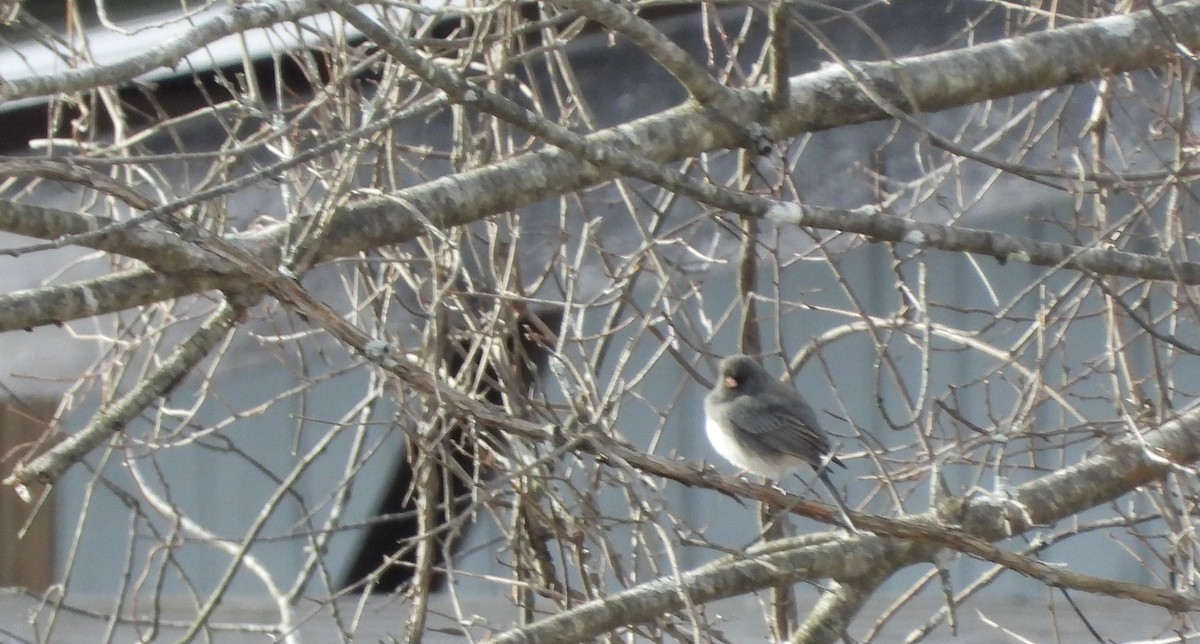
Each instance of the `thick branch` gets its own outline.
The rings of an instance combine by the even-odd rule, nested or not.
[[[878,585],[885,577],[881,575],[873,575],[871,579],[857,580],[853,583],[835,583],[833,588],[824,594],[815,605],[807,618],[803,619],[789,638],[790,642],[808,644],[842,641],[849,626]]]
[[[1200,2],[1190,0],[1159,9],[1175,30],[1168,38],[1154,14],[1146,10],[1098,19],[1073,26],[958,49],[882,62],[854,63],[854,73],[835,66],[793,78],[787,109],[776,111],[771,132],[783,136],[887,118],[887,111],[878,100],[904,112],[932,112],[1003,97],[1064,86],[1162,64],[1177,57],[1176,44],[1193,50],[1200,45]]]
[[[625,625],[644,622],[681,609],[688,604],[700,604],[773,586],[789,584],[804,578],[829,578],[834,571],[843,572],[849,567],[856,567],[865,575],[870,572],[873,562],[883,561],[890,549],[879,538],[855,537],[846,541],[830,540],[801,549],[787,561],[786,568],[764,556],[740,556],[721,560],[694,570],[657,579],[628,590],[586,603],[530,625],[501,634],[489,641],[501,644],[586,641]],[[853,547],[854,557],[848,559],[845,550]]]
[[[886,62],[858,64],[855,76],[835,67],[792,78],[788,101],[768,119],[769,134],[778,140],[806,132],[887,117],[886,111],[870,98],[871,94],[911,109],[907,96],[923,110],[943,109],[1085,80],[1162,63],[1175,55],[1174,43],[1164,39],[1154,15],[1139,12],[1043,33],[953,51]],[[479,169],[437,179],[395,194],[372,198],[343,208],[334,218],[321,256],[329,259],[406,241],[424,233],[428,224],[441,228],[459,226],[561,194],[589,187],[620,174],[621,158],[592,163],[563,149],[550,148]],[[699,200],[748,216],[783,215],[784,221],[841,230],[856,225],[883,239],[907,239],[935,249],[964,250],[1047,265],[1073,265],[1061,260],[1063,249],[1087,270],[1197,283],[1200,270],[1194,265],[1098,249],[1085,251],[1053,244],[1061,251],[1048,253],[1030,243],[993,245],[994,233],[910,223],[863,210],[859,225],[832,210],[825,221],[809,210],[798,223],[793,208],[773,211],[769,200],[740,201],[727,192],[685,181],[674,188]],[[690,103],[586,137],[587,149],[637,150],[637,159],[653,165],[737,145],[742,132]],[[1192,1],[1164,7],[1161,11],[1175,26],[1178,45],[1200,49],[1200,2]],[[266,247],[277,246],[286,229],[280,225],[245,237]],[[59,320],[66,320],[118,309],[78,308]],[[45,321],[13,319],[0,330],[28,327]],[[1116,257],[1134,268],[1114,270],[1106,263]],[[856,75],[873,83],[869,93],[857,85]],[[661,169],[641,167],[659,174]]]
[[[18,291],[0,296],[0,330],[30,329],[40,326],[111,313],[232,285],[233,280],[227,277],[204,274],[168,275],[146,268],[108,275],[76,283]]]
[[[1114,500],[1136,488],[1159,480],[1179,466],[1200,461],[1200,406],[1173,420],[1155,428],[1122,440],[1110,439],[1113,444],[1101,454],[1018,487],[1007,506],[983,497],[951,500],[942,506],[942,517],[959,522],[967,533],[989,540],[1001,539],[1078,514],[1089,508]],[[1028,512],[1014,514],[1009,507],[1014,503]]]
[[[120,222],[106,217],[0,200],[0,230],[31,237],[51,240],[65,236],[100,233],[88,243],[89,247],[136,259],[164,272],[211,270],[220,266],[219,261],[192,244],[183,242],[177,234],[137,227],[126,229],[117,226]],[[0,249],[0,255],[13,254]]]
[[[907,105],[897,92],[898,83],[904,82],[923,111],[938,110],[1074,83],[1167,62],[1175,55],[1149,12],[1139,12],[1043,33],[935,54],[878,63],[859,63],[859,74],[874,80],[872,92]],[[336,256],[409,239],[414,221],[399,203],[410,203],[439,227],[462,225],[493,214],[518,208],[541,199],[591,186],[618,175],[612,167],[593,165],[560,149],[548,149],[476,170],[438,179],[399,194],[403,200],[380,196],[347,207],[334,223],[345,236],[333,252]],[[703,108],[688,104],[593,134],[587,141],[635,151],[643,158],[662,163],[738,145],[740,131],[714,119]],[[847,71],[832,68],[793,77],[787,102],[769,120],[769,135],[778,141],[808,132],[886,118],[886,112],[871,100]],[[1200,49],[1200,3],[1193,0],[1161,9],[1179,27],[1179,44]]]

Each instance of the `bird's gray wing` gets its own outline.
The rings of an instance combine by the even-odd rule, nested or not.
[[[782,452],[802,459],[815,466],[820,464],[824,455],[831,451],[828,440],[820,428],[814,410],[796,396],[792,398],[740,396],[731,406],[728,417],[731,425],[742,439],[755,445],[762,451]]]

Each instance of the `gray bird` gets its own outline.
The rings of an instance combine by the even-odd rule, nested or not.
[[[709,441],[718,453],[733,464],[753,473],[778,481],[802,465],[811,466],[837,503],[847,527],[854,531],[847,509],[827,475],[827,463],[845,466],[832,452],[829,440],[820,427],[815,413],[796,390],[774,379],[753,359],[744,355],[731,355],[721,361],[717,382],[705,399],[706,429]]]

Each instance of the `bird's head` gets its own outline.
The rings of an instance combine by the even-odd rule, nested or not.
[[[769,376],[756,361],[746,355],[732,355],[723,359],[720,365],[719,374],[718,388],[730,393],[741,394],[755,393],[761,390],[765,385]]]

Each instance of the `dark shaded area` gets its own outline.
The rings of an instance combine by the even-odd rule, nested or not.
[[[151,82],[132,82],[118,88],[118,94],[129,124],[136,126],[152,125],[235,98],[228,88],[239,86],[245,72],[238,63],[217,69],[199,70],[192,73]],[[75,138],[72,123],[84,116],[85,112],[73,103],[57,101],[50,105],[38,102],[23,108],[5,110],[3,117],[7,126],[0,129],[0,150],[15,152],[27,150],[30,139],[58,137]],[[255,77],[260,80],[259,87],[264,101],[275,100],[277,92],[293,98],[301,98],[311,95],[313,85],[328,79],[327,59],[315,50],[311,59],[317,62],[317,78],[312,77],[313,70],[300,62],[295,55],[281,55],[277,66],[271,58],[258,59],[253,62]],[[93,121],[88,124],[103,132],[112,131],[110,115],[95,91],[80,95],[88,103],[86,113]]]
[[[343,590],[351,588],[360,592],[369,587],[372,592],[392,593],[404,587],[412,579],[416,552],[410,545],[420,533],[413,489],[413,471],[409,457],[410,449],[406,446],[395,458],[395,472],[372,516],[402,515],[398,518],[374,524],[364,535],[339,586]],[[492,404],[501,405],[505,395],[527,397],[532,393],[547,364],[549,352],[561,327],[563,312],[558,307],[534,311],[527,309],[519,311],[514,329],[505,339],[505,353],[512,364],[479,364],[480,354],[470,355],[471,337],[464,333],[451,338],[442,357],[446,373],[452,376],[474,374],[483,369],[476,392]],[[444,440],[445,452],[454,462],[454,466],[436,465],[435,480],[448,481],[450,488],[441,498],[462,499],[445,510],[442,519],[450,523],[467,508],[473,483],[454,473],[482,471],[476,462],[480,451],[477,437],[456,422],[449,430]],[[435,538],[435,568],[443,567],[444,553],[453,551],[470,524],[462,530],[440,533]],[[502,372],[517,374],[515,385],[520,391],[506,391]],[[444,586],[446,576],[435,571],[429,590],[437,591]],[[396,562],[385,566],[385,561],[401,552]],[[373,578],[373,584],[359,583]]]

